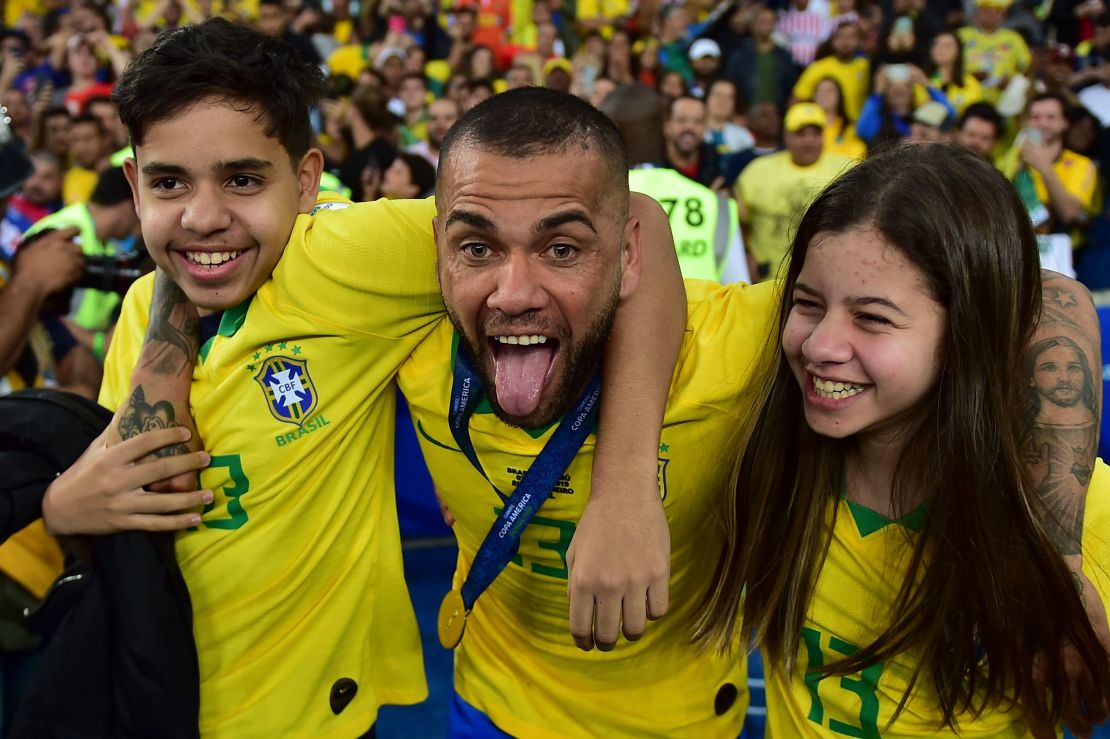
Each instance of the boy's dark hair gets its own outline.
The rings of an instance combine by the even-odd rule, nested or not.
[[[958,129],[962,129],[965,123],[969,119],[974,118],[983,120],[993,125],[996,136],[1001,136],[1004,130],[1005,122],[1002,116],[992,104],[980,101],[969,105],[965,110],[959,120]]]
[[[295,164],[309,148],[311,141],[309,109],[320,97],[324,88],[324,77],[318,68],[303,61],[291,45],[218,18],[200,24],[184,27],[162,34],[152,45],[129,64],[114,89],[112,99],[118,104],[122,121],[127,128],[134,146],[141,146],[148,128],[153,124],[167,119],[203,99],[212,98],[243,104],[264,123],[266,135],[277,138]]]
[[[523,87],[495,95],[472,108],[448,131],[441,148],[439,174],[443,174],[455,148],[460,145],[469,146],[492,154],[523,159],[551,154],[561,154],[574,149],[591,151],[601,158],[609,171],[610,186],[613,193],[623,195],[622,208],[628,208],[628,156],[620,132],[611,120],[591,105],[575,96],[540,87]]]

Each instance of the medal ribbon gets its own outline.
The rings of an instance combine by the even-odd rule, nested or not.
[[[466,611],[470,611],[478,598],[496,578],[516,553],[520,538],[529,523],[552,492],[556,483],[577,454],[596,422],[599,411],[600,373],[595,373],[584,393],[560,424],[523,477],[484,539],[474,559],[461,592]],[[469,431],[469,420],[482,398],[481,381],[465,349],[460,344],[456,354],[449,420],[452,434],[465,456],[483,477],[493,485],[477,458]]]

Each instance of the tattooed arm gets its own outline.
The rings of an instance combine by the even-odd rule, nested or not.
[[[1026,399],[1025,454],[1036,481],[1044,528],[1065,559],[1079,589],[1092,626],[1105,647],[1110,647],[1106,612],[1093,585],[1082,570],[1081,541],[1088,484],[1091,477],[1097,449],[1101,403],[1101,364],[1099,324],[1093,303],[1086,289],[1076,281],[1054,272],[1042,271],[1042,314],[1028,350],[1021,375]],[[1094,684],[1072,647],[1065,648],[1071,700],[1063,715],[1066,726],[1079,736],[1089,735],[1091,724],[1107,717],[1106,693]],[[1033,709],[1026,718],[1034,737],[1056,737],[1055,724],[1046,714]]]
[[[130,393],[108,427],[75,464],[53,482],[43,500],[43,516],[48,530],[58,534],[97,534],[125,530],[175,530],[199,524],[198,507],[213,500],[211,491],[196,491],[196,471],[208,465],[209,455],[195,450],[201,445],[189,412],[189,394],[199,341],[197,312],[176,285],[159,273],[156,277],[147,333],[132,377]],[[151,496],[150,490],[173,491]]]
[[[198,449],[200,444],[189,410],[189,394],[193,371],[199,348],[199,319],[197,310],[176,285],[160,271],[156,276],[148,326],[142,349],[132,378],[130,395],[113,420],[114,434],[109,435],[109,444],[128,439],[150,430],[183,426],[193,432],[193,446]],[[155,456],[169,456],[189,453],[189,445],[180,443],[155,450]]]
[[[1079,557],[1087,488],[1091,475],[1097,448],[1101,402],[1101,361],[1099,324],[1092,301],[1085,288],[1075,281],[1053,272],[1045,271],[1042,284],[1043,306],[1041,318],[1027,353],[1022,380],[1025,384],[1026,406],[1025,452],[1033,468],[1044,515],[1043,522],[1051,538],[1065,557]]]

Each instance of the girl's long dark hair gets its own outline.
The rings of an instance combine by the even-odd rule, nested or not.
[[[952,31],[943,31],[937,36],[944,35],[952,36],[957,46],[957,56],[952,71],[952,79],[947,83],[942,84],[940,87],[946,94],[950,86],[964,87],[965,69],[964,50],[962,41],[957,34]],[[926,73],[930,77],[940,70],[932,58],[932,54],[930,48]],[[931,43],[935,43],[936,39],[935,36]]]
[[[922,678],[934,689],[944,724],[955,729],[957,717],[974,718],[987,708],[1042,705],[1034,675],[1034,656],[1050,693],[1050,713],[1056,719],[1070,697],[1061,650],[1072,644],[1099,686],[1108,678],[1107,662],[1061,554],[1046,535],[1043,514],[1019,450],[1025,385],[1019,373],[1040,309],[1041,284],[1035,239],[1019,197],[999,172],[966,149],[940,145],[899,147],[873,156],[829,186],[807,210],[794,240],[775,343],[791,310],[790,297],[811,243],[819,236],[870,227],[920,269],[935,298],[948,312],[938,384],[921,402],[925,421],[909,435],[898,465],[891,497],[896,518],[925,498],[924,521],[888,623],[877,625],[875,639],[825,671],[843,675],[911,651],[917,665],[896,716]],[[799,386],[777,345],[771,345],[752,385],[753,407],[739,433],[741,445],[722,514],[728,540],[715,587],[703,603],[697,636],[726,650],[742,624],[769,662],[790,673],[794,670],[801,632],[830,541],[829,514],[836,511],[846,441],[818,437],[805,423]]]

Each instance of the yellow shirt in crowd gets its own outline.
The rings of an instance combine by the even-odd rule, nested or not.
[[[799,100],[812,100],[819,82],[827,78],[831,78],[840,84],[846,113],[853,120],[858,119],[870,87],[870,61],[864,57],[857,57],[848,62],[843,62],[831,54],[815,61],[806,67],[799,78],[793,90],[793,96]]]

